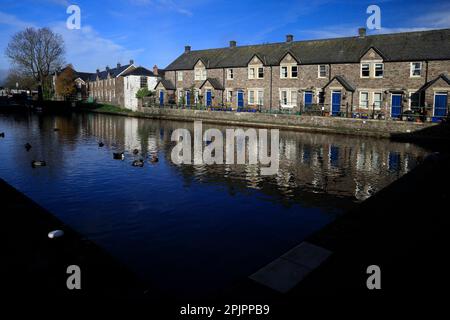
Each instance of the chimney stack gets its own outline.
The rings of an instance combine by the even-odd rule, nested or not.
[[[157,65],[154,65],[153,69],[153,73],[156,77],[158,74],[158,69]]]
[[[289,34],[287,35],[286,36],[286,42],[289,42],[287,43],[292,42],[293,42],[294,36],[290,34]]]
[[[99,69],[96,69],[96,70],[97,75],[100,71]]]
[[[358,33],[360,38],[364,38],[366,35],[366,28],[363,27],[358,29]]]
[[[132,58],[129,62],[130,65],[134,64],[134,60]]]
[[[185,53],[189,53],[191,50],[191,46],[185,46]]]
[[[106,71],[110,72],[108,71],[110,70],[109,66],[106,66]]]
[[[230,48],[233,48],[237,46],[237,42],[233,40],[229,42],[229,44]]]
[[[117,63],[117,68],[120,68],[121,66],[121,64],[119,63]]]

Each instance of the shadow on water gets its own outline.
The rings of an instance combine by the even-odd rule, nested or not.
[[[450,122],[442,122],[433,126],[422,129],[415,132],[407,133],[394,134],[390,137],[392,141],[407,142],[411,142],[416,144],[426,149],[448,153],[450,150]]]

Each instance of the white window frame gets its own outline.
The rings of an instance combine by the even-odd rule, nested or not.
[[[195,81],[202,81],[206,80],[207,76],[207,72],[206,68],[202,67],[196,67],[194,71],[194,77]]]
[[[248,67],[248,79],[255,79],[256,73],[255,74],[256,70],[256,67]]]
[[[228,68],[227,71],[227,80],[233,80],[234,78],[234,72],[233,68]]]
[[[183,82],[183,71],[177,71],[177,81],[181,82],[182,80]]]
[[[359,108],[364,109],[369,109],[370,101],[370,96],[369,91],[360,91],[359,94]],[[367,100],[365,100],[367,103],[368,104],[364,107],[362,104],[362,96],[363,94],[367,94]]]
[[[376,78],[383,78],[384,76],[384,63],[378,62],[374,63],[373,64],[373,77]],[[376,69],[377,65],[381,65],[382,70],[380,71],[382,71],[382,75],[381,76],[377,76],[376,73]]]
[[[226,97],[226,101],[229,103],[232,103],[233,101],[233,90],[231,89],[227,89]]]
[[[263,106],[264,102],[264,90],[262,89],[257,89],[256,92],[257,92],[256,99],[256,104],[260,106]]]
[[[298,89],[294,88],[280,88],[279,90],[280,104],[282,108],[293,108],[297,106],[298,102]],[[286,103],[283,103],[283,92],[286,92]]]
[[[383,93],[380,91],[375,91],[373,92],[372,93],[372,105],[374,105],[376,100],[375,99],[375,95],[378,94],[380,95],[380,99],[379,101],[380,103],[378,108],[376,105],[375,110],[381,110],[383,102]]]
[[[265,70],[264,66],[258,66],[256,69],[257,73],[256,74],[256,78],[259,79],[264,79],[265,71]],[[262,77],[260,77],[260,69],[262,69]]]
[[[254,89],[249,89],[248,92],[248,105],[256,105],[256,90]],[[253,97],[253,102],[252,100]]]
[[[287,65],[282,65],[284,66],[280,66],[280,78],[283,79],[287,79],[289,76],[289,69]],[[284,76],[283,70],[285,67],[285,74]]]
[[[371,64],[366,62],[362,63],[360,65],[360,77],[363,78],[370,78],[370,71],[371,67],[370,69]],[[366,65],[368,66],[369,75],[367,76],[363,76],[363,66]]]
[[[318,76],[319,80],[321,77],[322,79],[327,77],[327,65],[325,65],[321,64],[323,65],[318,65]],[[321,67],[324,67],[325,68],[324,73],[325,71],[325,75],[323,76],[321,76]]]
[[[291,65],[290,68],[290,77],[293,79],[297,79],[298,77],[299,69],[298,65]],[[297,74],[294,78],[293,74],[293,70],[294,66],[297,69],[297,71],[296,69]]]
[[[418,78],[422,77],[423,63],[421,62],[411,62],[410,65],[410,77],[413,78]],[[412,67],[418,63],[420,66],[420,73],[419,75],[415,75],[413,74],[416,69]]]

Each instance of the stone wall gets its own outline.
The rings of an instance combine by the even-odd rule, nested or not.
[[[151,118],[167,120],[192,121],[197,120],[201,120],[205,122],[258,127],[287,129],[291,130],[325,132],[349,134],[382,137],[389,137],[393,134],[408,133],[414,132],[437,125],[429,123],[418,123],[402,121],[384,120],[369,120],[346,118],[289,115],[283,114],[271,114],[209,111],[199,110],[147,108],[139,108],[138,111]]]

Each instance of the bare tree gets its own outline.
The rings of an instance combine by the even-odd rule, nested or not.
[[[4,86],[9,89],[16,89],[17,84],[19,89],[34,90],[38,89],[37,88],[38,84],[34,78],[30,76],[24,74],[14,69],[10,70],[6,79],[5,78]]]
[[[5,51],[6,56],[10,59],[13,65],[25,76],[29,76],[35,79],[39,84],[39,100],[42,100],[42,91],[48,92],[50,88],[50,77],[56,70],[60,69],[64,62],[64,42],[62,38],[59,34],[53,33],[50,29],[46,28],[35,29],[33,28],[26,28],[25,30],[14,34]]]

